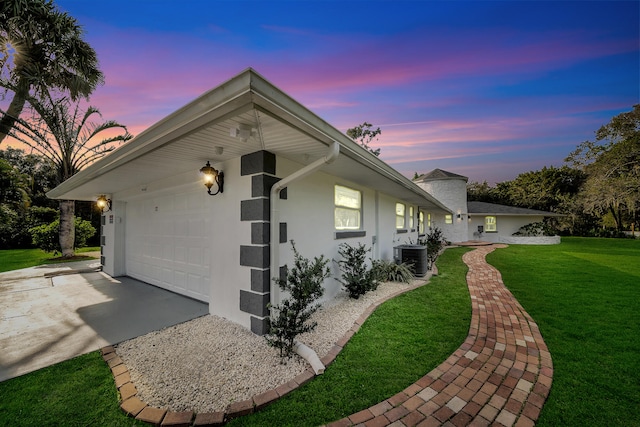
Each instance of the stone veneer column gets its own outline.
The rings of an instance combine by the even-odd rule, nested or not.
[[[270,286],[271,282],[270,265],[270,188],[280,179],[275,176],[276,168],[276,159],[274,154],[263,150],[246,155],[241,157],[241,176],[251,176],[251,199],[241,201],[241,221],[251,221],[251,245],[240,245],[240,265],[250,267],[250,280],[251,290],[240,290],[240,310],[251,314],[251,331],[259,335],[263,335],[269,332],[269,312],[267,305],[270,301]],[[279,242],[286,241],[286,224],[281,222]],[[280,198],[286,198],[286,188],[281,193]]]

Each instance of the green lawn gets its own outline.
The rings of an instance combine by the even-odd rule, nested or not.
[[[562,244],[551,246],[513,246],[493,252],[486,259],[500,271],[506,285],[537,323],[550,350],[554,365],[554,377],[550,396],[543,409],[537,426],[640,426],[640,240],[563,238]]]
[[[52,260],[57,256],[39,249],[13,249],[11,250],[0,250],[0,272],[4,272],[19,269],[31,267],[39,265],[57,262],[65,262],[58,260]],[[87,248],[76,249],[76,254],[80,256],[85,252],[100,251],[100,247],[87,247]],[[75,259],[71,261],[76,261],[79,259]]]
[[[126,416],[119,408],[117,391],[110,370],[98,352],[94,352],[57,364],[20,377],[14,378],[0,383],[0,426],[128,426],[140,426],[147,425]]]

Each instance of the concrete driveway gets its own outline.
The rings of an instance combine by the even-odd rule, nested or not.
[[[0,382],[74,357],[85,353],[204,315],[208,313],[208,305],[144,283],[127,277],[113,278],[95,270],[100,266],[97,260],[73,263],[46,265],[22,270],[0,273]]]

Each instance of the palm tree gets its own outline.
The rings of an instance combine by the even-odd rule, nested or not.
[[[98,68],[97,53],[82,39],[83,31],[74,18],[65,13],[58,11],[51,0],[5,0],[0,3],[0,86],[14,94],[9,107],[0,121],[0,144],[22,113],[27,97],[41,95],[51,89],[66,93],[74,100],[90,95],[96,87],[104,82],[104,76]]]
[[[38,98],[31,97],[27,98],[32,114],[29,120],[18,118],[9,135],[28,146],[35,152],[50,160],[58,174],[58,184],[71,177],[89,164],[115,149],[118,142],[122,143],[132,138],[125,126],[113,121],[95,123],[91,121],[93,116],[102,116],[97,108],[90,106],[84,111],[80,108],[80,104],[67,97],[53,97],[50,92],[44,92],[42,97]],[[75,202],[71,200],[61,200],[60,205],[60,243],[63,257],[74,257],[74,237]],[[99,135],[106,132],[110,135],[98,141]],[[125,133],[114,134],[113,129],[119,129]],[[7,114],[0,109],[0,120]]]

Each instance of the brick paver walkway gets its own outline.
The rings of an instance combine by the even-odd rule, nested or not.
[[[330,424],[326,427],[438,426],[533,426],[550,391],[553,372],[551,356],[535,323],[504,285],[499,272],[487,263],[485,258],[488,253],[505,245],[480,246],[462,257],[469,268],[467,278],[472,304],[472,317],[468,338],[447,360],[405,390],[378,404]],[[131,382],[128,370],[111,346],[103,349],[103,356],[113,372],[122,400],[121,407],[128,415],[155,425],[170,426],[218,426],[233,418],[254,412],[312,379],[314,375],[310,369],[282,386],[242,402],[236,402],[223,412],[195,414],[191,411],[173,412],[150,406],[138,399],[136,387]],[[323,360],[327,366],[376,307],[371,307]]]
[[[517,426],[533,426],[550,391],[553,372],[551,356],[536,324],[503,284],[500,273],[486,262],[486,255],[502,245],[478,247],[462,256],[469,269],[467,278],[472,304],[472,319],[468,337],[458,350],[443,363],[407,389],[380,403],[329,425],[331,427],[358,425],[369,427],[380,426]]]

